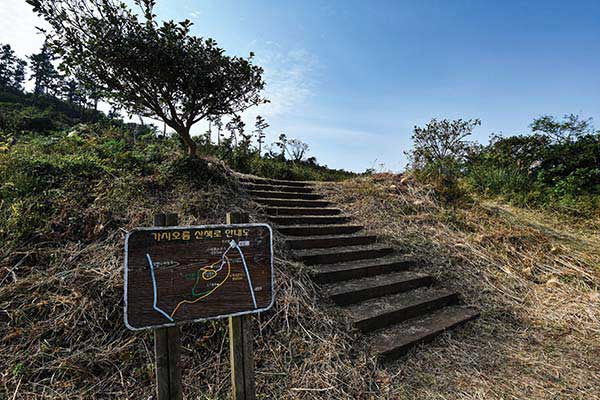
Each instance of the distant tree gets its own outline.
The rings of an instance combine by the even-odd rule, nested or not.
[[[190,134],[191,127],[201,120],[214,116],[237,114],[251,106],[266,102],[260,95],[264,85],[261,68],[252,64],[252,52],[249,59],[227,56],[214,40],[190,36],[191,21],[185,20],[180,22],[168,21],[159,24],[153,11],[155,0],[132,0],[142,10],[142,21],[122,2],[115,0],[27,0],[38,14],[47,20],[54,31],[49,36],[52,46],[63,58],[66,69],[78,71],[87,83],[95,85],[101,90],[103,98],[120,104],[130,112],[162,120],[176,132],[187,146],[188,154],[195,158],[197,146]]]
[[[304,159],[305,154],[309,149],[309,145],[297,139],[289,139],[286,144],[286,151],[293,161],[299,162]]]
[[[52,62],[56,57],[53,53],[47,42],[44,43],[39,53],[33,54],[29,57],[31,74],[30,80],[34,80],[34,95],[47,94],[57,91],[56,90],[60,84],[59,75]]]
[[[279,154],[275,155],[276,154],[271,154],[274,156],[282,160],[285,160],[285,157],[288,140],[287,136],[283,133],[279,135],[278,140],[274,144],[278,149],[279,147]]]
[[[211,116],[209,120],[212,125],[214,125],[217,130],[217,145],[220,146],[221,144],[222,132],[223,128],[223,124],[221,116]]]
[[[224,127],[229,131],[231,140],[234,147],[238,147],[238,138],[242,138],[244,134],[245,128],[245,124],[239,115],[235,115]]]
[[[5,44],[0,46],[0,87],[5,88],[10,88],[18,90],[22,90],[22,85],[25,79],[25,69],[27,62],[17,57],[9,44]]]
[[[581,119],[579,115],[569,114],[564,116],[562,121],[557,120],[554,116],[545,115],[535,119],[530,126],[532,131],[535,133],[541,133],[547,136],[554,142],[559,143],[570,142],[577,139],[582,136],[593,133],[592,120],[591,118],[585,119]]]
[[[258,148],[258,154],[260,155],[262,151],[262,145],[264,142],[266,136],[265,131],[270,125],[268,124],[262,116],[259,115],[256,117],[255,128],[254,132],[257,138]]]
[[[80,103],[80,96],[79,85],[77,81],[73,78],[68,78],[64,80],[61,90],[62,96],[69,104],[74,105]]]

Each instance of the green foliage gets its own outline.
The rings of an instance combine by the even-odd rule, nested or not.
[[[22,85],[25,78],[25,67],[27,63],[17,57],[9,44],[0,45],[0,89],[11,89],[19,91],[22,89]]]
[[[344,180],[356,176],[356,174],[340,169],[331,169],[326,166],[317,165],[314,159],[311,160],[295,162],[278,158],[260,157],[254,157],[248,167],[247,173],[274,179],[293,180],[335,181]]]
[[[95,235],[93,230],[98,226],[117,228],[122,221],[115,220],[114,216],[133,202],[145,203],[148,193],[171,188],[175,185],[193,185],[198,186],[223,182],[224,171],[215,164],[210,165],[206,161],[182,159],[176,155],[179,143],[171,139],[162,139],[142,133],[134,140],[133,132],[126,125],[99,123],[91,125],[84,124],[73,127],[70,131],[43,136],[37,135],[20,135],[14,144],[0,154],[0,242],[11,243],[16,241],[64,238],[70,240],[86,240]],[[73,210],[81,209],[94,210],[90,215],[73,214]]]
[[[177,132],[186,145],[190,156],[196,156],[196,143],[190,136],[190,128],[200,120],[225,115],[235,115],[251,106],[266,102],[259,94],[264,86],[261,68],[252,64],[252,53],[249,59],[227,56],[214,40],[190,36],[191,21],[187,20],[179,22],[169,21],[159,24],[153,12],[155,0],[133,0],[141,9],[143,18],[140,22],[137,16],[125,3],[100,0],[27,0],[38,14],[47,20],[53,31],[48,37],[52,47],[63,60],[64,70],[80,77],[83,82],[98,88],[104,97],[133,114],[160,119]]]
[[[33,80],[35,85],[34,90],[34,95],[49,94],[57,95],[59,93],[60,83],[60,77],[53,64],[55,57],[48,45],[46,41],[38,54],[34,54],[29,57],[30,61],[31,75],[30,80]]]
[[[265,120],[262,116],[258,115],[256,118],[255,125],[255,130],[252,132],[255,133],[258,145],[258,155],[262,154],[262,146],[264,143],[266,135],[265,133],[265,129],[266,129],[270,126]]]
[[[490,144],[471,156],[465,170],[466,182],[476,191],[488,196],[500,196],[520,206],[550,207],[570,214],[585,216],[600,212],[600,134],[582,134],[591,129],[586,119],[584,129],[566,131],[563,125],[563,134],[554,129],[550,134],[537,134],[508,137],[494,136]],[[536,120],[533,125],[539,132],[541,124],[554,120],[548,116],[544,121]],[[581,121],[578,116],[574,116],[566,121],[573,126],[578,125],[572,121]]]
[[[409,156],[412,163],[412,170],[416,179],[433,185],[441,199],[450,202],[463,198],[464,194],[459,184],[465,162],[473,148],[472,144],[466,140],[476,126],[481,124],[478,119],[470,120],[458,120],[450,121],[445,119],[440,121],[433,119],[423,128],[415,126],[412,138],[413,142],[413,149]]]
[[[564,116],[562,121],[558,121],[555,117],[547,115],[534,119],[533,123],[530,126],[533,133],[540,133],[557,143],[564,142],[571,142],[585,135],[592,134],[593,130],[591,124],[591,118],[587,119],[582,119],[577,115],[573,114],[569,114]]]
[[[12,90],[14,91],[0,91],[0,132],[11,133],[31,132],[46,133],[67,128],[81,122],[92,122],[105,119],[102,113],[92,110],[86,110],[74,104],[69,104],[52,96],[27,94]]]

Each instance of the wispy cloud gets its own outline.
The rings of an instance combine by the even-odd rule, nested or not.
[[[383,135],[372,130],[367,130],[335,126],[324,124],[301,123],[299,124],[293,124],[289,125],[289,130],[297,132],[302,132],[304,138],[309,139],[318,139],[327,138],[327,140],[351,140],[355,143],[362,142],[371,141],[375,139],[381,139]]]
[[[263,105],[251,111],[256,114],[260,114],[268,118],[279,117],[291,112],[309,100],[314,94],[315,88],[318,84],[318,70],[319,64],[317,59],[314,55],[303,49],[284,50],[277,44],[273,42],[266,42],[258,45],[255,41],[256,63],[264,68],[264,78],[266,85],[264,96],[270,100],[269,104]]]

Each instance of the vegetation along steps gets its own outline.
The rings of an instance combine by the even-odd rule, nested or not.
[[[430,341],[440,334],[478,317],[477,310],[461,305],[460,294],[438,286],[433,277],[419,270],[419,264],[413,259],[382,243],[377,236],[363,232],[365,227],[351,223],[353,219],[315,190],[315,183],[267,179],[245,176],[239,176],[240,182],[254,201],[261,205],[277,232],[281,234],[293,258],[311,266],[314,281],[323,285],[324,295],[335,304],[345,309],[352,321],[355,329],[367,335],[373,349],[384,360],[390,360],[400,357],[416,345]]]

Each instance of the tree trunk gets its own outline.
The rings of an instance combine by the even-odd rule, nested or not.
[[[186,141],[186,143],[188,147],[188,156],[191,158],[196,158],[197,156],[197,145],[194,141],[190,139],[190,142]]]
[[[196,142],[193,141],[190,134],[189,129],[185,129],[181,130],[178,130],[177,132],[187,147],[188,152],[188,156],[191,158],[196,158],[197,156],[197,146]]]

